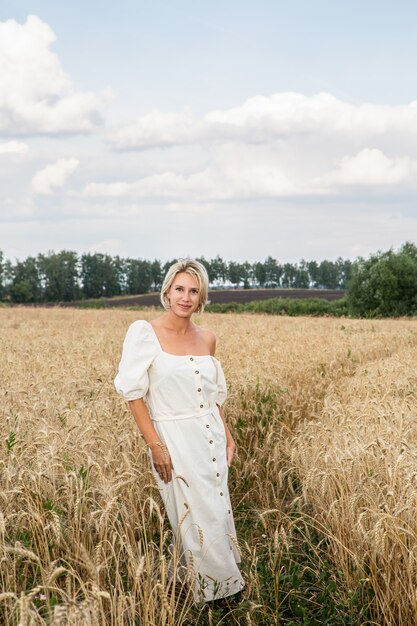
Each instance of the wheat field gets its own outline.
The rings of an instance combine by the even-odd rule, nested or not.
[[[230,487],[247,586],[237,605],[195,607],[185,589],[167,588],[169,530],[149,468],[148,453],[126,404],[114,391],[113,382],[127,326],[135,319],[156,317],[158,311],[87,310],[0,308],[1,407],[0,424],[0,624],[10,626],[158,626],[312,624],[314,611],[331,611],[330,624],[371,624],[408,626],[417,622],[417,321],[407,320],[378,321],[205,313],[194,320],[217,333],[217,356],[223,364],[230,394],[224,410],[239,449],[230,472]]]

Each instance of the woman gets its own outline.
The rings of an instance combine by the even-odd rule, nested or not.
[[[220,362],[214,357],[216,340],[213,333],[194,324],[191,320],[192,314],[203,312],[208,296],[208,275],[203,265],[191,258],[177,262],[169,268],[162,285],[161,300],[166,312],[151,322],[138,320],[131,324],[127,332],[115,385],[116,389],[129,403],[132,414],[150,450],[153,472],[163,499],[174,537],[175,554],[191,576],[195,602],[214,600],[237,593],[244,585],[238,566],[240,557],[236,542],[236,534],[227,484],[228,468],[232,461],[235,445],[221,410],[227,395],[226,382]]]

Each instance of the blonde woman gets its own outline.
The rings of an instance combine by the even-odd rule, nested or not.
[[[220,363],[215,357],[216,338],[213,333],[194,324],[191,319],[193,314],[203,312],[208,296],[208,275],[203,265],[192,259],[183,259],[170,266],[162,285],[161,300],[166,312],[150,322],[139,319],[130,325],[125,338],[118,374],[115,379],[116,390],[128,402],[136,423],[150,450],[152,469],[164,503],[173,533],[175,569],[171,567],[171,575],[179,573],[178,562],[187,570],[195,601],[199,603],[232,595],[240,591],[244,585],[238,566],[240,559],[228,487],[228,470],[233,458],[235,445],[221,409],[227,395],[226,380]]]

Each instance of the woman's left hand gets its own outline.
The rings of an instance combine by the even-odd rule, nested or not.
[[[232,437],[230,435],[228,438],[227,436],[226,447],[226,451],[227,463],[230,468],[230,464],[231,465],[235,450],[235,443]]]

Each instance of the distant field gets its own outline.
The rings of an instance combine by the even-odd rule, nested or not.
[[[209,290],[209,299],[213,304],[230,303],[234,302],[239,303],[245,303],[258,300],[266,300],[276,298],[307,299],[317,298],[332,301],[342,298],[345,294],[345,290],[313,289],[238,289],[224,290]],[[141,306],[156,306],[160,305],[160,300],[159,293],[99,299],[104,306],[114,307]],[[76,302],[70,303],[61,303],[65,306],[77,306]]]

